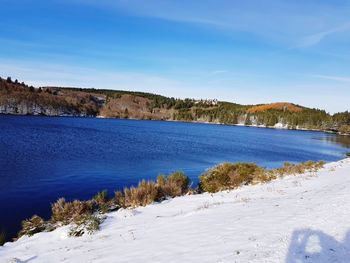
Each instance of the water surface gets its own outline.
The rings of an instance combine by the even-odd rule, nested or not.
[[[298,162],[309,160],[335,161],[341,159],[350,146],[349,138],[318,132],[306,132],[229,126],[172,122],[77,118],[58,118],[23,116],[0,116],[0,230],[6,230],[9,236],[13,236],[19,228],[20,221],[35,214],[47,218],[50,213],[50,204],[60,197],[86,199],[91,197],[99,190],[107,189],[112,192],[125,186],[134,185],[142,178],[155,179],[157,175],[178,170],[184,171],[196,185],[198,176],[206,169],[216,164],[227,161],[234,162],[253,162],[269,168],[279,166],[285,161]]]

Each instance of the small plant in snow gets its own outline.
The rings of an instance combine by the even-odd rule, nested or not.
[[[29,219],[22,221],[22,228],[18,235],[20,237],[24,235],[32,236],[33,235],[36,233],[38,233],[44,231],[46,228],[46,224],[44,220],[40,217],[36,215],[34,215]]]
[[[90,234],[90,235],[99,230],[101,224],[103,220],[103,218],[101,218],[95,215],[86,215],[76,222],[74,224],[70,229],[69,232],[69,236],[73,236],[76,237],[81,236],[85,233]]]

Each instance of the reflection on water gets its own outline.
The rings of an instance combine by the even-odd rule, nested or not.
[[[335,135],[332,134],[330,135],[319,137],[314,138],[314,139],[323,141],[328,142],[333,144],[335,143],[347,148],[350,148],[350,136],[347,136]]]

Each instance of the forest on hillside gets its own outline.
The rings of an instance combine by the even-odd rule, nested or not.
[[[9,77],[5,79],[0,78],[0,113],[5,114],[39,115],[56,116],[78,116],[124,118],[159,120],[167,120],[249,125],[273,127],[278,124],[290,129],[313,129],[338,132],[344,134],[350,134],[350,115],[348,111],[331,115],[324,110],[308,108],[290,103],[278,103],[255,105],[244,105],[214,100],[203,100],[171,98],[151,93],[118,90],[71,88],[61,87],[42,87],[36,88]]]

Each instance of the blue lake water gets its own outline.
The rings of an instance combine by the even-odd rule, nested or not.
[[[215,125],[172,122],[83,118],[60,118],[17,116],[0,116],[0,231],[6,231],[9,237],[14,235],[18,230],[22,220],[36,214],[48,218],[50,211],[50,204],[62,196],[68,199],[88,199],[98,191],[107,189],[111,192],[121,189],[125,186],[135,185],[141,178],[154,179],[161,173],[169,173],[176,170],[183,170],[196,184],[198,176],[206,169],[224,161],[236,162],[238,161],[253,162],[266,167],[280,166],[284,161],[297,162],[309,160],[335,161],[341,159],[350,146],[349,138],[320,132],[308,132]]]

